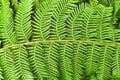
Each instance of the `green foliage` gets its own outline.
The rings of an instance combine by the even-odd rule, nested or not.
[[[0,17],[0,35],[1,33],[0,37],[3,41],[4,42],[3,45],[5,46],[13,44],[16,42],[15,35],[14,36],[15,31],[13,31],[13,13],[11,9],[10,9],[8,4],[7,1],[2,0],[1,3],[2,3]]]
[[[0,80],[119,80],[120,78],[120,16],[120,10],[119,3],[120,5],[120,0],[89,0],[89,2],[84,4],[81,0],[0,0]]]

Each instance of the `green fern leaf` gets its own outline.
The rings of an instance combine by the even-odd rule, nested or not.
[[[87,44],[87,51],[85,61],[85,72],[86,76],[91,76],[95,74],[96,74],[97,70],[98,72],[99,63],[98,65],[100,57],[99,50],[101,48],[97,47],[99,46],[97,45],[93,43],[94,44]]]
[[[97,35],[99,40],[102,41],[104,41],[107,40],[105,41],[109,40],[113,40],[111,36],[112,32],[112,27],[110,26],[110,22],[112,18],[112,11],[113,11],[112,7],[105,7],[101,5],[99,5],[97,9],[98,10],[97,13],[99,14],[100,18],[99,22],[98,23]],[[104,26],[104,27],[103,28],[103,26]]]
[[[58,76],[60,76],[58,68],[59,68],[59,51],[58,53],[59,49],[59,44],[58,43],[50,42],[46,42],[48,43],[44,43],[44,47],[46,47],[44,49],[45,53],[44,57],[45,55],[45,61],[47,72],[48,70],[49,78],[47,79],[52,79],[59,80],[60,77]]]
[[[33,2],[33,0],[21,0],[16,11],[15,18],[15,33],[17,37],[17,43],[28,42],[29,42],[29,40],[31,36],[32,32],[31,21],[31,17]]]
[[[79,1],[77,0],[72,1],[74,0],[61,0],[57,6],[53,11],[52,16],[52,24],[51,22],[52,26],[50,28],[51,32],[50,35],[51,33],[50,37],[51,35],[50,39],[57,40],[66,39],[64,38],[68,39],[64,36],[67,36],[65,32],[66,32],[67,28],[66,30],[66,23],[65,25],[66,20],[69,16],[69,15],[77,5],[74,3],[77,3]]]
[[[119,56],[120,58],[119,49],[120,51],[119,47],[117,47],[112,51],[114,51],[113,56],[113,61],[112,66],[113,64],[112,71],[113,78],[120,78],[120,62],[119,58],[120,60]]]
[[[84,72],[83,67],[84,69],[84,63],[85,59],[86,47],[85,48],[86,44],[85,43],[79,42],[74,42],[73,45],[74,49],[73,47],[74,50],[73,55],[73,79],[78,80],[84,79],[83,78]]]
[[[100,0],[92,0],[85,2],[88,0],[0,0],[0,58],[0,79],[9,80],[120,80],[120,59],[119,61],[120,53],[120,41],[119,18],[119,7],[117,7],[120,1],[114,2],[116,5],[110,2],[114,0],[109,0],[109,4],[105,3],[103,6],[105,0],[101,0],[104,2],[100,2]]]
[[[12,45],[12,44],[16,43],[15,34],[15,32],[13,30],[13,17],[12,19],[13,15],[12,9],[9,8],[9,3],[3,0],[2,1],[1,3],[2,3],[0,15],[0,39],[1,39],[4,46]]]
[[[101,53],[101,57],[100,62],[99,69],[97,73],[97,76],[99,80],[106,80],[110,79],[110,75],[111,67],[112,63],[111,65],[112,61],[111,63],[112,59],[111,53],[112,54],[113,53],[112,49],[113,51],[113,47],[106,44],[106,45],[101,47],[101,50],[104,51],[99,53]]]
[[[10,49],[4,49],[6,50],[1,50],[0,53],[0,60],[1,68],[4,73],[3,74],[5,80],[14,80],[15,79],[16,80],[17,78],[17,76],[15,72],[15,67],[13,58],[12,54],[13,55]]]
[[[36,78],[34,79],[42,80],[40,79],[48,78],[48,73],[46,67],[46,65],[44,61],[45,61],[44,56],[45,52],[44,51],[43,44],[41,43],[37,44],[33,44],[29,45],[31,47],[28,48],[30,57],[30,61],[32,70],[35,75]]]
[[[48,0],[44,1],[40,4],[42,5],[38,5],[35,9],[35,13],[33,19],[34,17],[33,23],[33,27],[32,25],[33,29],[32,41],[45,40],[47,40],[50,36],[49,37],[50,31],[50,26],[51,26],[50,22],[51,18],[50,20],[51,16],[51,13],[53,12],[51,12],[54,7],[55,3],[56,5],[58,1],[59,3],[59,0],[51,0],[47,1]]]
[[[14,57],[15,71],[18,79],[27,80],[34,80],[33,77],[32,73],[31,72],[29,63],[28,58],[28,52],[27,52],[25,47],[23,46],[16,46],[11,48],[13,53],[14,53]]]

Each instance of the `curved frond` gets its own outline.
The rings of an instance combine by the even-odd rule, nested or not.
[[[51,21],[51,15],[53,10],[52,9],[54,8],[55,4],[56,4],[60,1],[58,0],[46,0],[42,2],[40,6],[39,4],[35,9],[35,12],[33,18],[33,23],[32,21],[33,26],[32,24],[33,30],[32,41],[45,40],[47,40],[50,36],[49,37],[50,32],[50,28],[51,24],[50,25]]]
[[[101,55],[100,54],[101,58],[100,58],[100,62],[99,62],[100,65],[99,65],[99,70],[97,71],[97,78],[98,78],[98,80],[107,80],[111,78],[110,75],[112,74],[110,72],[111,71],[111,66],[112,64],[111,63],[112,63],[112,56],[111,55],[114,51],[113,50],[114,48],[112,46],[106,44],[106,45],[102,46],[100,50],[101,50],[100,53],[101,53]],[[103,51],[101,52],[101,51]]]
[[[57,6],[53,11],[52,15],[52,19],[51,24],[52,24],[50,28],[51,32],[50,33],[50,37],[51,35],[50,39],[56,40],[67,39],[66,36],[67,36],[66,31],[67,30],[66,27],[66,23],[65,25],[66,20],[69,16],[69,15],[73,10],[76,6],[77,7],[76,3],[79,1],[77,0],[72,1],[74,0],[61,0]]]
[[[111,35],[112,33],[112,27],[110,26],[111,24],[110,23],[112,18],[112,14],[113,8],[111,7],[105,7],[101,5],[99,5],[97,9],[97,13],[99,14],[100,18],[98,22],[97,33],[97,37],[100,41],[104,41],[104,40],[108,41],[109,40],[113,40]]]
[[[48,72],[49,76],[48,80],[49,79],[52,79],[59,80],[60,76],[59,69],[59,61],[60,63],[59,57],[60,53],[59,52],[59,46],[60,48],[59,43],[49,42],[48,43],[44,43],[44,48],[45,54],[44,52],[45,60],[46,68]]]
[[[73,79],[78,80],[82,80],[83,79],[84,71],[84,65],[86,50],[86,46],[85,48],[86,44],[85,43],[79,42],[74,42],[73,45],[74,49],[73,47],[74,51],[73,49],[74,53],[73,51],[73,62],[72,60],[73,64]]]
[[[25,47],[23,46],[16,46],[11,48],[13,53],[14,53],[14,60],[15,68],[15,72],[17,76],[18,79],[27,80],[35,80],[33,78],[33,74],[31,72],[29,61],[28,56],[28,52],[27,52]]]
[[[17,37],[17,43],[28,42],[29,42],[29,40],[31,36],[32,31],[31,22],[31,17],[33,2],[33,0],[20,0],[20,2],[16,11],[15,18],[15,33]]]
[[[73,66],[72,64],[73,60],[73,56],[72,58],[74,50],[73,45],[73,43],[67,42],[61,42],[63,43],[59,43],[61,44],[60,47],[60,76],[62,80],[72,80],[73,72]]]
[[[0,53],[0,61],[2,72],[3,70],[3,75],[5,80],[12,80],[17,79],[17,76],[15,72],[15,67],[13,57],[12,53],[13,54],[10,49],[4,49],[6,50],[1,50]]]
[[[87,51],[85,57],[86,55],[85,60],[85,72],[86,76],[92,77],[90,76],[95,75],[98,70],[100,57],[100,52],[99,54],[100,49],[99,51],[100,47],[99,46],[93,43],[91,44],[87,44]]]
[[[69,39],[76,40],[80,39],[81,36],[80,35],[81,31],[80,30],[81,27],[80,27],[82,24],[83,23],[79,20],[82,19],[78,16],[81,15],[82,11],[83,11],[82,6],[78,5],[80,6],[77,6],[67,19],[66,22],[67,30],[66,30],[68,35],[66,35],[66,39]]]
[[[120,49],[118,45],[114,50],[113,48],[114,53],[113,51],[113,57],[112,62],[113,60],[112,65],[112,75],[114,76],[112,76],[115,80],[116,78],[119,79],[120,77]]]
[[[1,0],[1,4],[2,4],[1,8],[0,17],[0,39],[2,40],[3,46],[6,46],[11,45],[15,43],[16,43],[15,32],[13,30],[13,12],[11,8],[9,8],[9,3],[5,0]]]
[[[43,46],[43,44],[41,43],[36,44],[28,45],[31,47],[28,48],[29,52],[30,58],[29,58],[32,70],[35,75],[36,78],[34,79],[42,80],[40,79],[48,78],[48,73],[46,67],[46,65],[44,61],[45,61],[45,57],[44,59],[45,55],[44,57],[45,52]]]

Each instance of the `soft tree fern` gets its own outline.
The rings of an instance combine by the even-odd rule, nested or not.
[[[0,0],[0,80],[120,80],[120,16],[120,0],[90,0],[84,3],[83,0]]]

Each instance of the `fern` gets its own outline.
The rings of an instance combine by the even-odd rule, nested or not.
[[[13,55],[11,51],[9,50],[11,49],[7,49],[0,51],[1,55],[0,54],[1,68],[4,73],[3,72],[4,78],[4,79],[13,80],[13,79],[17,79],[17,77],[15,73],[15,70],[14,61],[12,57],[14,57],[11,55]]]
[[[33,44],[29,45],[30,47],[29,46],[28,50],[30,54],[29,53],[30,58],[29,58],[31,65],[32,70],[34,75],[35,75],[35,79],[41,79],[48,78],[48,73],[46,67],[46,65],[44,61],[45,60],[44,57],[44,53],[45,55],[43,47],[41,43],[39,43],[34,45]]]
[[[113,58],[113,64],[112,62],[113,66],[112,68],[113,72],[112,75],[113,73],[113,78],[119,78],[119,74],[120,76],[119,71],[120,68],[119,67],[120,63],[119,58],[120,54],[119,56],[119,47],[115,48],[112,50],[114,51]]]
[[[119,13],[120,7],[118,6],[120,2],[117,0],[116,2],[112,0],[106,1],[108,0],[91,0],[85,3],[81,0],[1,0],[0,3],[0,80],[119,80],[120,78],[120,36]]]
[[[15,16],[15,33],[17,37],[17,42],[20,43],[24,42],[28,42],[32,32],[31,21],[31,16],[32,10],[33,0],[28,0],[30,1],[26,0],[21,0],[21,1],[18,6]]]
[[[15,70],[17,77],[23,80],[33,80],[33,76],[30,70],[30,69],[29,65],[30,67],[29,63],[28,58],[27,60],[28,54],[24,46],[15,46],[17,47],[12,47],[12,52],[14,53],[14,57],[13,60],[14,58]]]
[[[41,40],[47,40],[49,38],[50,30],[49,31],[50,27],[51,24],[50,23],[51,17],[51,12],[53,7],[54,9],[54,6],[52,5],[58,4],[56,3],[60,1],[58,0],[48,0],[50,1],[45,1],[40,4],[42,5],[37,5],[39,6],[35,8],[35,14],[33,15],[36,15],[32,18],[34,18],[33,25],[33,34],[32,38],[34,38],[31,40],[35,41],[38,40],[36,41]]]
[[[0,17],[1,15],[0,20],[0,29],[1,27],[0,31],[0,35],[1,33],[0,37],[3,42],[3,44],[4,46],[11,45],[16,43],[15,32],[14,30],[13,32],[13,20],[12,16],[13,18],[13,13],[11,9],[10,9],[8,4],[10,4],[5,0],[1,0],[1,4],[2,4],[1,8],[1,12]]]

